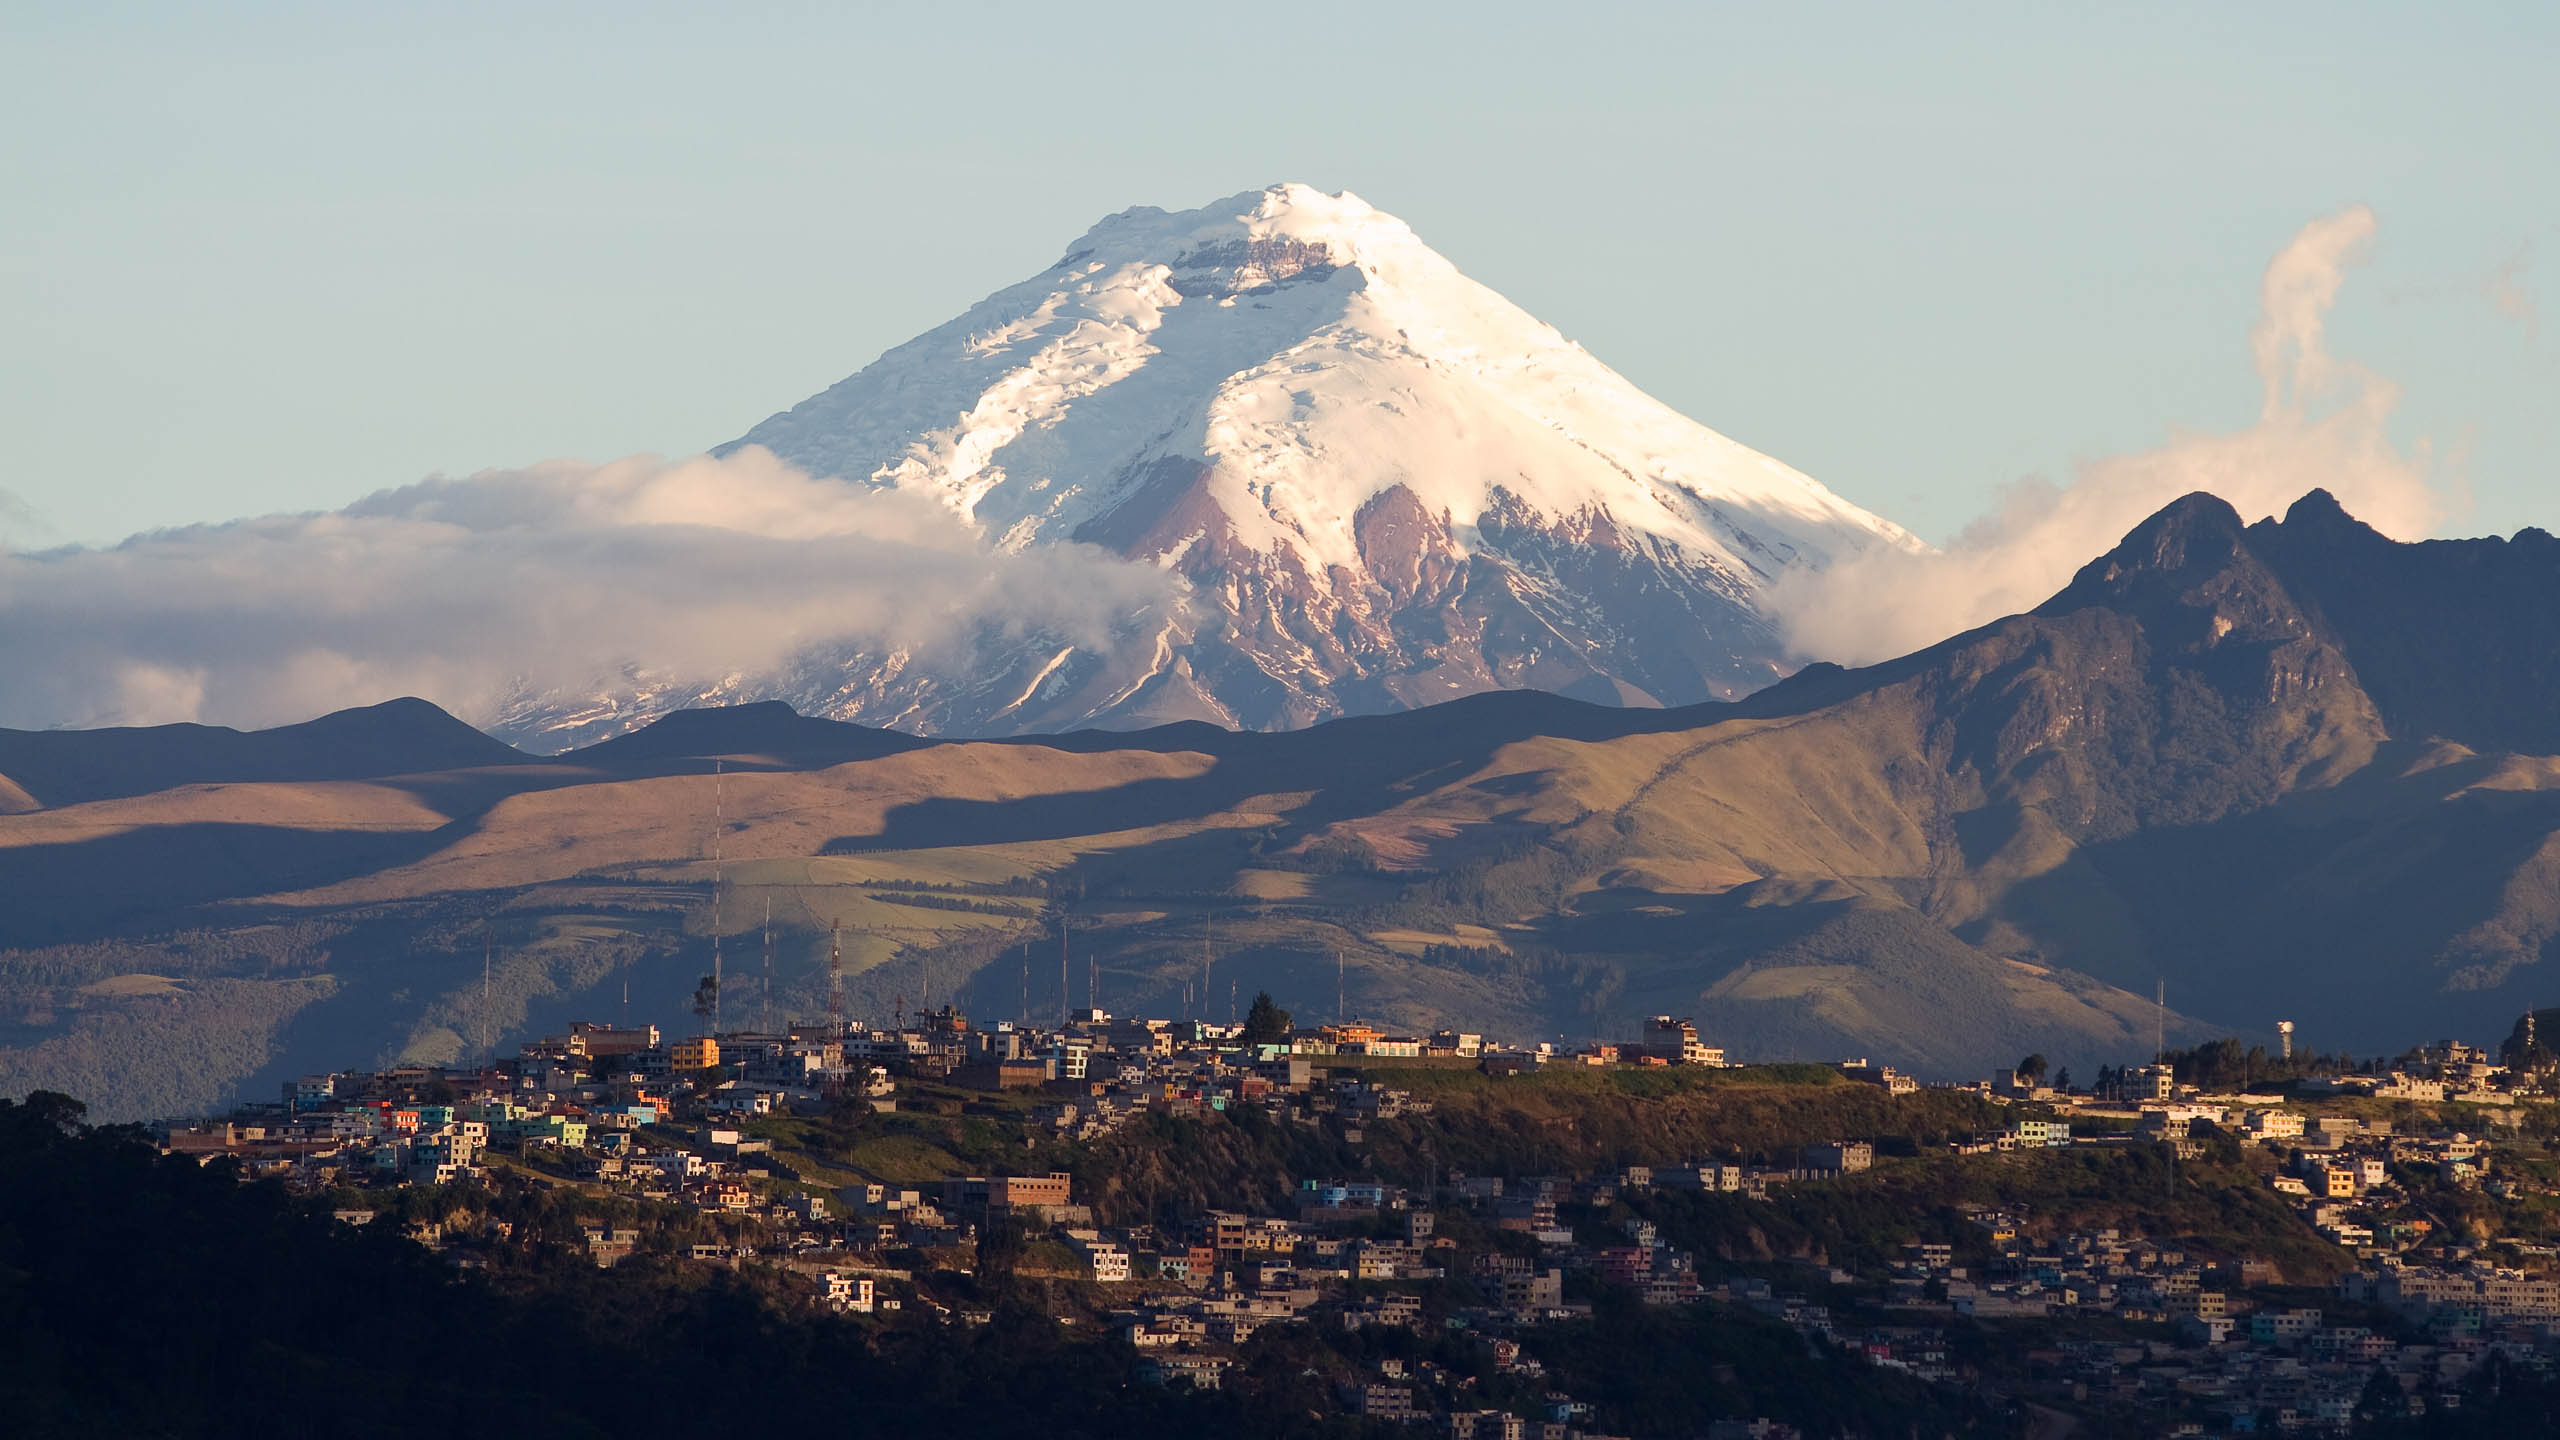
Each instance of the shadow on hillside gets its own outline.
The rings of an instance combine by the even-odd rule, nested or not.
[[[422,859],[455,839],[456,826],[426,832],[314,831],[231,824],[194,824],[160,827],[69,844],[0,849],[0,944],[44,944],[168,924],[183,912],[209,903],[320,886]]]
[[[1416,712],[1342,719],[1302,731],[1266,734],[1227,732],[1196,724],[1126,735],[1091,732],[1010,742],[1092,753],[1120,750],[1208,753],[1214,764],[1198,777],[1138,781],[1109,789],[1003,801],[923,800],[891,811],[880,834],[832,839],[821,853],[834,854],[1064,839],[1199,818],[1258,795],[1315,791],[1314,800],[1292,813],[1292,831],[1376,812],[1481,769],[1506,745],[1540,737],[1598,740],[1714,722],[1719,706],[1682,711],[1613,710],[1532,692],[1492,692]]]
[[[2162,981],[2180,1008],[2265,1030],[2279,1017],[2295,1020],[2316,1048],[2398,1049],[2442,1031],[2470,1036],[2503,1028],[2529,997],[2502,985],[2457,990],[2454,971],[2474,957],[2451,956],[2452,942],[2481,926],[2511,964],[2542,958],[2550,942],[2534,934],[2534,918],[2560,914],[2560,881],[2538,858],[2560,826],[2560,793],[2513,790],[2453,791],[2488,772],[2483,764],[2465,761],[2407,774],[2379,763],[2334,789],[2298,793],[2267,809],[2204,824],[2146,832],[2085,847],[2060,868],[2016,885],[2000,900],[1995,915],[2034,938],[2053,959],[2140,994]],[[2386,1015],[2372,1010],[2376,992],[2401,997]]]
[[[1005,802],[932,798],[900,806],[888,811],[879,834],[830,838],[819,850],[822,855],[843,855],[886,850],[910,850],[1072,838],[1170,823],[1220,811],[1260,791],[1246,775],[1226,761],[1195,777],[1150,779],[1101,790],[1039,795]]]

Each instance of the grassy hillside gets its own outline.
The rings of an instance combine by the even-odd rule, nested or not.
[[[1087,1147],[1058,1147],[1055,1161],[1078,1176],[1080,1192],[1106,1213],[1128,1220],[1196,1213],[1222,1195],[1253,1196],[1274,1207],[1286,1206],[1296,1175],[1374,1175],[1417,1186],[1446,1171],[1496,1175],[1612,1173],[1623,1166],[1728,1158],[1788,1165],[1806,1144],[1841,1138],[1898,1137],[1918,1144],[1996,1125],[1993,1106],[1946,1092],[1894,1097],[1811,1066],[1727,1072],[1554,1069],[1498,1080],[1473,1069],[1402,1065],[1360,1072],[1433,1103],[1432,1114],[1369,1122],[1356,1144],[1328,1130],[1274,1124],[1257,1112],[1199,1120],[1157,1118]]]

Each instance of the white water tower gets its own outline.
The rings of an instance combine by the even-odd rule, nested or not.
[[[2294,1022],[2287,1020],[2279,1020],[2276,1026],[2280,1042],[2280,1058],[2289,1062],[2293,1053]]]

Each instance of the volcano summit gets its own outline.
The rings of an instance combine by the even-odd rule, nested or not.
[[[1737,697],[1784,675],[1788,661],[1760,598],[1777,572],[1912,538],[1797,472],[1671,411],[1554,330],[1462,274],[1399,221],[1352,197],[1284,184],[1183,213],[1137,208],[1101,221],[1044,273],[1005,289],[723,448],[761,446],[813,475],[929,495],[1001,549],[1077,542],[1183,577],[1184,601],[1131,617],[1107,648],[1020,631],[982,636],[967,666],[895,653],[812,655],[789,676],[645,702],[651,712],[706,698],[783,697],[806,713],[950,735],[1134,726],[1195,718],[1244,729],[1294,728],[1337,715],[1405,709],[1491,688],[1538,688],[1627,705]],[[528,714],[503,728],[534,742],[546,726]],[[584,707],[579,727],[637,721]]]

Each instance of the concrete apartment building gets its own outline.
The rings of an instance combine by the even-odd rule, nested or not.
[[[1867,1142],[1831,1142],[1807,1147],[1804,1152],[1804,1168],[1810,1171],[1834,1174],[1857,1173],[1871,1168],[1874,1157],[1873,1146]]]
[[[1672,1064],[1706,1066],[1721,1066],[1726,1063],[1722,1048],[1705,1045],[1699,1038],[1695,1023],[1690,1019],[1660,1015],[1647,1020],[1641,1046],[1647,1056]]]

